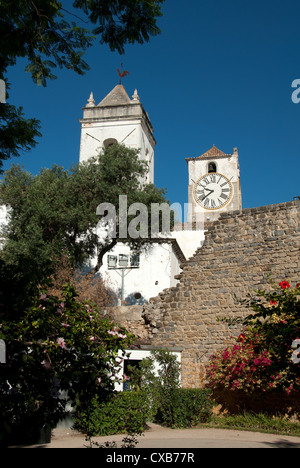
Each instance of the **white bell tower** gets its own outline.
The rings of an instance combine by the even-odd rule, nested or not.
[[[191,223],[198,221],[206,223],[217,219],[221,213],[237,211],[242,209],[242,202],[240,180],[240,173],[237,148],[234,148],[233,154],[227,154],[213,146],[212,148],[200,156],[187,158],[189,179],[188,194],[189,209],[188,214],[188,222]]]
[[[83,109],[83,117],[80,121],[81,125],[80,162],[85,161],[92,157],[96,156],[104,149],[115,142],[122,143],[131,148],[140,149],[140,158],[148,163],[149,171],[146,180],[147,183],[154,183],[154,148],[156,144],[153,134],[153,129],[148,115],[145,111],[140,101],[137,90],[135,90],[131,100],[123,85],[119,83],[97,106],[92,92],[87,104]]]

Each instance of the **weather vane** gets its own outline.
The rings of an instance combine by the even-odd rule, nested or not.
[[[118,68],[117,70],[120,78],[119,84],[121,85],[122,78],[130,74],[129,73],[129,72],[125,70],[123,72],[123,63],[121,63],[121,72]]]

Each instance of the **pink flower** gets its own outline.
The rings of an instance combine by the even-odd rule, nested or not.
[[[65,350],[66,346],[64,338],[60,338],[62,337],[58,338],[56,339],[58,340],[56,340],[59,345],[63,350],[64,348]]]

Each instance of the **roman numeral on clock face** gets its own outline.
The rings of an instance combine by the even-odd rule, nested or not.
[[[199,186],[195,191],[197,195],[201,196],[204,195],[204,189],[200,189]]]

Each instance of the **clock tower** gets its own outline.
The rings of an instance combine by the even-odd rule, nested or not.
[[[83,109],[83,117],[80,121],[81,125],[80,156],[79,158],[80,162],[85,161],[92,157],[98,156],[106,147],[116,142],[123,143],[128,147],[140,150],[140,158],[148,163],[148,171],[146,175],[145,183],[154,183],[154,149],[156,142],[153,133],[154,131],[149,118],[148,113],[144,110],[136,89],[131,99],[130,99],[123,85],[119,84],[113,88],[107,96],[97,105],[92,92],[86,105]]]
[[[231,212],[242,209],[242,203],[240,181],[240,174],[237,148],[234,148],[233,154],[227,154],[214,146],[199,157],[194,157],[186,158],[188,166],[189,181],[188,192],[188,201],[189,205],[188,216],[188,223],[199,222],[207,222],[216,220],[224,212]]]

